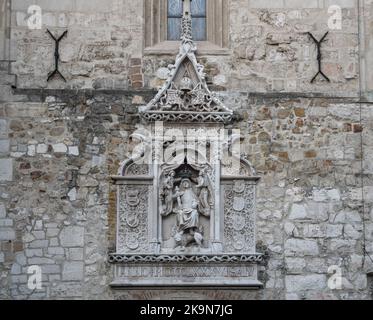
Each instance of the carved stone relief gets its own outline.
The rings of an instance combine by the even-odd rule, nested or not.
[[[198,63],[195,55],[196,46],[191,37],[190,0],[184,0],[184,15],[182,21],[182,34],[180,50],[174,65],[169,66],[169,77],[156,96],[140,110],[141,117],[150,129],[130,135],[133,141],[138,141],[139,145],[133,148],[132,157],[120,167],[119,176],[113,177],[118,187],[118,205],[117,252],[110,255],[109,260],[115,265],[113,286],[239,286],[258,287],[262,284],[257,279],[257,265],[263,256],[255,252],[255,185],[258,180],[251,165],[235,148],[235,144],[243,140],[239,133],[231,133],[227,143],[221,141],[224,125],[232,121],[234,115],[207,87],[203,66]],[[201,151],[196,141],[204,129],[209,129],[209,143],[203,143],[206,154]],[[137,161],[146,153],[151,155],[151,165],[142,165]],[[225,157],[221,158],[221,152],[233,155],[231,164]],[[158,135],[163,129],[169,129],[170,133]],[[187,133],[194,130],[197,134],[191,138]],[[182,145],[178,146],[178,138],[182,138]],[[150,146],[157,146],[157,151],[153,148],[149,153]],[[147,132],[155,133],[149,136]]]
[[[255,252],[255,186],[242,180],[238,180],[224,186],[224,234],[225,252]]]
[[[161,176],[160,184],[161,214],[164,219],[172,215],[174,216],[171,232],[172,239],[164,242],[169,242],[174,249],[179,248],[182,252],[187,247],[198,247],[196,248],[206,247],[207,241],[209,237],[209,221],[214,208],[213,193],[214,188],[209,177],[211,170],[208,166],[204,166],[200,167],[196,166],[192,167],[186,163],[175,169],[171,167],[164,170]],[[207,221],[207,225],[202,223],[203,217],[205,222]],[[164,231],[163,239],[167,238]]]
[[[149,174],[149,166],[144,164],[139,164],[133,163],[127,167],[126,170],[125,174],[129,176],[135,176],[144,175],[144,176]]]
[[[119,195],[120,199],[119,204],[119,209],[118,243],[117,241],[119,252],[123,253],[134,252],[132,253],[141,252],[147,252],[149,248],[148,243],[148,229],[147,225],[148,221],[148,202],[149,186],[137,186],[121,185]]]

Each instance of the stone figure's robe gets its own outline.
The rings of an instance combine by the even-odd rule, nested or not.
[[[199,215],[197,209],[184,209],[180,212],[179,219],[179,227],[180,231],[184,231],[193,228],[198,228],[199,226]]]

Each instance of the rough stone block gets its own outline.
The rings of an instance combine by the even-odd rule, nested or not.
[[[9,140],[0,140],[0,153],[7,153],[9,152],[9,148],[10,144]]]
[[[48,258],[38,257],[33,257],[35,258],[31,258],[28,260],[29,264],[34,265],[38,265],[53,264],[54,262],[54,260]]]
[[[48,240],[35,240],[30,243],[30,248],[44,248],[48,247]]]
[[[11,268],[11,274],[13,275],[17,275],[21,274],[21,266],[19,264],[15,263],[14,263]]]
[[[65,227],[61,232],[59,237],[61,242],[62,247],[82,247],[84,244],[84,229],[83,227],[75,226],[68,226],[70,227]]]
[[[327,283],[327,279],[325,275],[290,275],[285,277],[285,282],[286,288],[288,292],[294,292],[310,290],[322,290],[326,287]]]
[[[319,254],[319,250],[317,242],[313,240],[291,239],[290,239],[285,242],[285,255],[288,256],[312,256],[317,255]]]
[[[0,227],[12,227],[13,225],[13,220],[11,219],[0,219]]]
[[[0,119],[0,138],[8,138],[8,122],[4,119]]]
[[[59,298],[60,297],[65,299],[70,297],[74,298],[81,297],[82,295],[82,285],[81,283],[71,282],[63,282],[56,285],[57,286],[52,286],[51,291],[51,297],[55,298]]]
[[[57,247],[59,246],[59,242],[58,238],[51,238],[50,241],[50,246],[53,247]]]
[[[45,115],[47,110],[47,104],[35,103],[25,103],[16,102],[12,103],[7,103],[5,106],[5,111],[7,116],[10,117],[22,118],[27,117],[37,118]]]
[[[6,210],[4,204],[0,203],[0,218],[6,218]]]
[[[285,0],[285,7],[288,8],[295,9],[318,8],[318,0],[306,0],[308,1],[300,0]]]
[[[304,205],[295,203],[295,204],[292,205],[291,210],[289,217],[289,219],[294,220],[302,219],[306,219],[307,217],[307,211]]]
[[[70,249],[69,250],[69,259],[72,260],[76,261],[83,260],[83,255],[84,253],[83,248],[72,248]]]
[[[16,254],[15,258],[17,263],[22,266],[26,266],[27,262],[27,261],[26,257],[24,253],[20,253]]]
[[[32,233],[35,238],[35,239],[40,240],[44,240],[45,238],[45,232],[43,231],[36,231],[32,232]]]
[[[0,228],[0,241],[6,241],[15,240],[16,237],[15,232],[13,229],[7,228]]]
[[[73,11],[74,9],[74,0],[62,0],[64,1],[58,0],[13,0],[12,3],[12,9],[15,10],[19,10],[26,11],[29,6],[32,5],[39,5],[42,9],[44,11]]]
[[[79,148],[76,146],[69,146],[68,150],[68,154],[71,155],[75,156],[79,156]]]
[[[18,284],[27,283],[28,279],[29,278],[25,275],[13,275],[12,278],[12,283],[14,284]]]
[[[55,144],[51,147],[53,147],[53,151],[56,153],[65,153],[67,152],[67,148],[65,144],[61,143],[57,144]]]
[[[325,0],[325,7],[328,7],[334,5],[340,6],[342,8],[352,8],[356,7],[356,3],[358,3],[354,0]]]
[[[322,258],[316,257],[312,258],[309,258],[307,259],[306,268],[305,270],[312,273],[323,274],[327,274],[328,272],[329,265],[327,260]]]
[[[48,254],[53,255],[64,255],[65,251],[63,248],[57,247],[52,247],[48,248]]]
[[[26,257],[41,257],[43,254],[43,250],[41,249],[26,249],[25,252]]]
[[[38,154],[44,154],[48,152],[48,146],[45,144],[40,144],[38,145],[37,146],[37,150],[36,150]]]
[[[69,194],[67,194],[70,200],[71,201],[75,201],[77,198],[77,192],[76,188],[72,188],[68,193]]]
[[[289,257],[285,258],[286,267],[288,274],[302,274],[306,265],[306,262],[304,258],[287,258]]]
[[[0,159],[0,181],[12,181],[13,179],[13,160],[11,159]]]
[[[43,275],[44,274],[59,274],[60,272],[60,267],[59,265],[51,264],[49,265],[42,265],[41,267]]]
[[[329,238],[336,238],[342,236],[343,229],[343,225],[333,225],[329,224],[331,225],[327,225],[326,230],[326,237]]]
[[[330,252],[332,252],[342,254],[351,253],[355,252],[356,241],[354,240],[335,239],[331,239],[329,248]]]
[[[28,146],[27,155],[31,157],[35,156],[36,152],[36,146],[34,145],[30,145]]]
[[[65,262],[63,266],[62,275],[62,279],[65,281],[76,281],[83,280],[83,266],[84,268],[83,262]]]
[[[54,237],[58,235],[60,231],[58,228],[48,228],[46,233],[47,237]]]
[[[303,237],[306,238],[324,238],[325,236],[325,230],[324,226],[317,224],[308,224],[310,225],[305,225],[303,229]]]
[[[250,7],[253,8],[259,8],[257,9],[264,8],[283,8],[284,6],[284,0],[260,0],[256,1],[250,1]]]
[[[108,5],[107,2],[100,0],[76,0],[76,10],[80,12],[109,12],[112,10],[112,6]]]

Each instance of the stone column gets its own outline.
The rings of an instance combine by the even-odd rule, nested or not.
[[[360,18],[359,25],[360,61],[361,83],[362,98],[366,101],[373,101],[373,70],[371,67],[373,64],[373,23],[372,25],[373,17],[373,0],[359,0],[359,12]]]
[[[8,45],[9,41],[9,35],[10,17],[9,10],[10,12],[10,7],[9,0],[0,0],[0,60],[5,60],[9,59]]]

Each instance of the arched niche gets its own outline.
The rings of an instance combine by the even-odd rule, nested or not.
[[[160,192],[159,211],[161,217],[160,224],[160,234],[161,252],[166,253],[212,253],[212,240],[214,237],[213,221],[215,214],[216,205],[215,198],[215,189],[216,173],[214,168],[208,161],[205,155],[201,154],[198,150],[191,148],[184,148],[181,150],[175,149],[176,156],[170,156],[161,167],[159,175],[159,188]],[[195,214],[196,226],[192,231],[183,233],[181,224],[185,223],[185,219],[191,218],[189,213],[183,213],[182,210],[186,211],[190,210],[192,201],[196,202]]]

